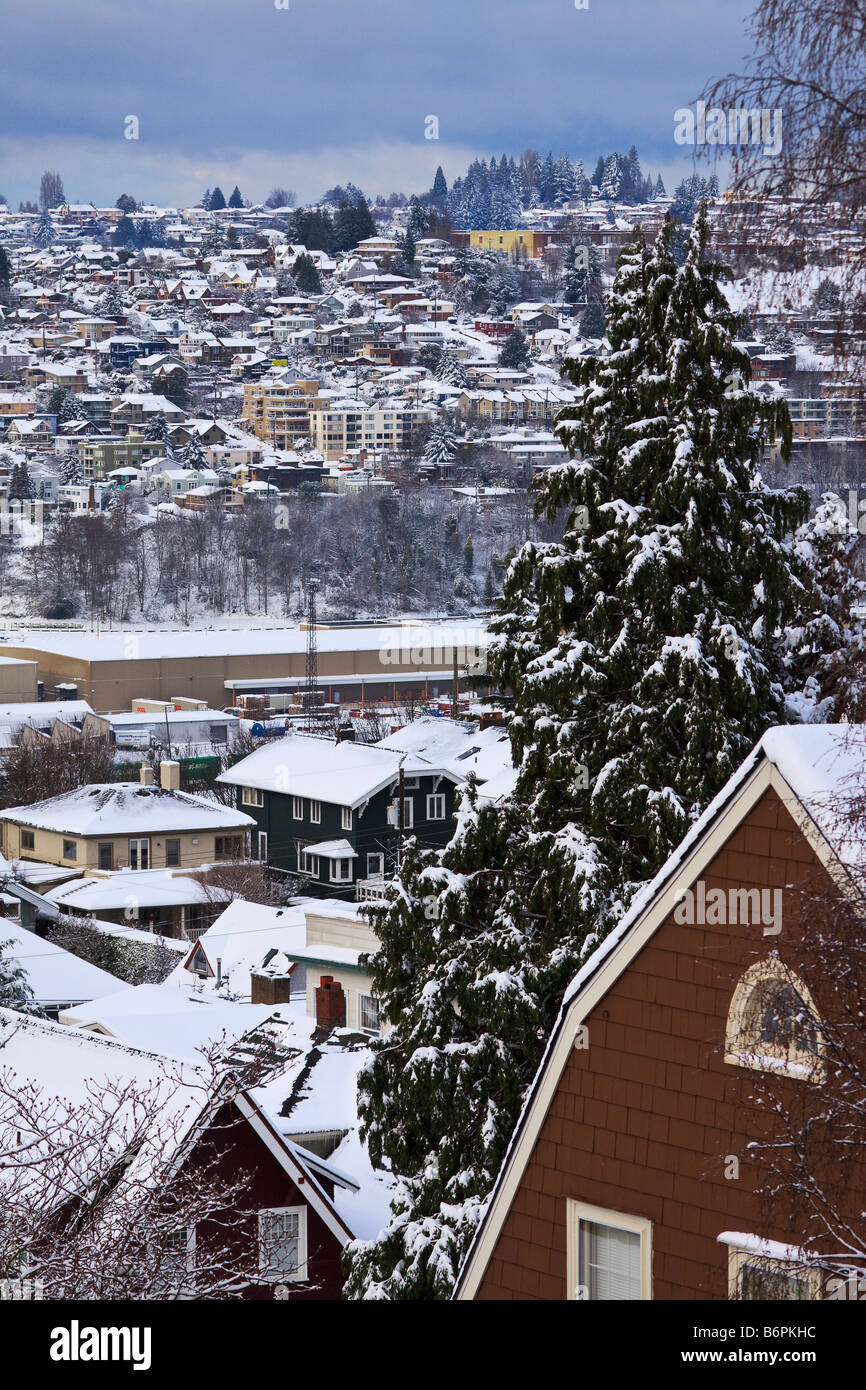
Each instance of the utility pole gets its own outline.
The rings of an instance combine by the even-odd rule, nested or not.
[[[458,716],[458,698],[459,694],[458,679],[458,662],[456,646],[454,650],[453,667],[452,700],[452,717],[455,721]]]
[[[402,851],[405,828],[404,774],[402,763],[399,770],[398,785],[398,839],[397,862],[397,871],[399,876],[402,864]]]
[[[317,695],[317,671],[316,594],[319,581],[315,578],[310,578],[308,586],[308,609],[307,620],[308,624],[306,662],[306,683],[305,690],[306,708],[305,727],[311,733],[314,727]]]

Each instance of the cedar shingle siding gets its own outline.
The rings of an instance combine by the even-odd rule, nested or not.
[[[798,930],[795,907],[784,894],[783,933],[763,938],[761,927],[677,925],[670,916],[588,1016],[589,1048],[572,1051],[477,1294],[482,1299],[564,1299],[566,1295],[566,1198],[651,1220],[654,1299],[727,1299],[728,1250],[715,1239],[724,1230],[748,1231],[784,1243],[797,1239],[781,1213],[766,1212],[754,1192],[759,1178],[744,1156],[745,1146],[761,1132],[762,1117],[748,1099],[755,1082],[754,1072],[724,1062],[725,1025],[735,983],[748,967],[775,950],[796,969]],[[779,887],[802,878],[804,867],[816,863],[815,855],[775,793],[768,791],[701,875],[709,888]],[[725,1179],[725,1157],[740,1155],[740,1179]],[[806,1084],[779,1077],[778,1090]]]

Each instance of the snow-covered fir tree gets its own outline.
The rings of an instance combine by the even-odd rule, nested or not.
[[[866,634],[860,613],[866,597],[866,584],[856,571],[856,553],[862,544],[861,526],[866,531],[866,517],[861,513],[851,514],[845,501],[835,493],[824,493],[815,512],[796,532],[794,549],[808,567],[812,581],[811,602],[786,634],[788,703],[794,717],[809,722],[861,722],[866,716]]]
[[[183,468],[197,470],[207,466],[204,451],[201,440],[197,432],[193,432],[188,441],[179,451],[177,457]]]
[[[620,157],[614,152],[606,161],[600,187],[600,196],[604,199],[615,201],[619,195],[622,175],[620,165]]]
[[[58,471],[61,483],[65,485],[82,484],[86,479],[76,450],[72,449],[65,452],[61,457]]]
[[[733,345],[736,325],[719,283],[723,270],[707,256],[708,228],[701,214],[682,270],[671,259],[669,223],[652,250],[639,238],[621,257],[609,305],[609,353],[566,366],[579,398],[560,429],[574,458],[544,475],[539,511],[567,517],[562,542],[528,542],[509,566],[488,665],[494,685],[514,692],[508,727],[518,774],[514,796],[501,807],[480,806],[471,787],[459,810],[455,836],[443,852],[408,846],[391,902],[373,911],[381,946],[372,960],[374,988],[393,1030],[379,1043],[360,1079],[360,1119],[373,1161],[400,1176],[391,1220],[377,1240],[350,1247],[347,1292],[351,1298],[445,1298],[482,1212],[568,982],[584,957],[621,917],[637,886],[651,876],[767,726],[784,718],[781,636],[808,592],[789,536],[805,517],[804,494],[770,491],[761,482],[757,467],[765,441],[776,431],[787,455],[791,432],[786,407],[749,392],[750,359]]]
[[[465,386],[467,380],[466,373],[461,361],[452,348],[446,347],[441,353],[436,371],[437,378],[445,383],[456,386]]]
[[[457,448],[456,437],[449,418],[443,416],[438,419],[434,425],[425,446],[424,455],[426,462],[430,464],[441,464],[451,462],[456,454]]]
[[[528,340],[520,327],[515,327],[505,340],[499,354],[499,365],[514,370],[523,370],[530,362],[530,350]]]
[[[34,243],[41,248],[48,248],[56,239],[56,234],[51,212],[48,207],[44,207],[39,216],[34,233]]]

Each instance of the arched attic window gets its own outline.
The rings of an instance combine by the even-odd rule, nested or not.
[[[778,1072],[795,1078],[816,1081],[824,1074],[821,1056],[821,1033],[817,1010],[807,988],[778,957],[774,956],[750,966],[737,984],[731,1002],[726,1025],[725,1062],[757,1070]]]

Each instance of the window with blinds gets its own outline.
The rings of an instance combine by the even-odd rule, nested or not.
[[[567,1229],[568,1299],[584,1301],[622,1301],[649,1300],[652,1296],[651,1222],[645,1218],[592,1206],[570,1198],[567,1202]]]
[[[588,1300],[641,1300],[641,1253],[639,1233],[624,1230],[590,1221],[580,1221],[580,1284],[586,1289]]]

